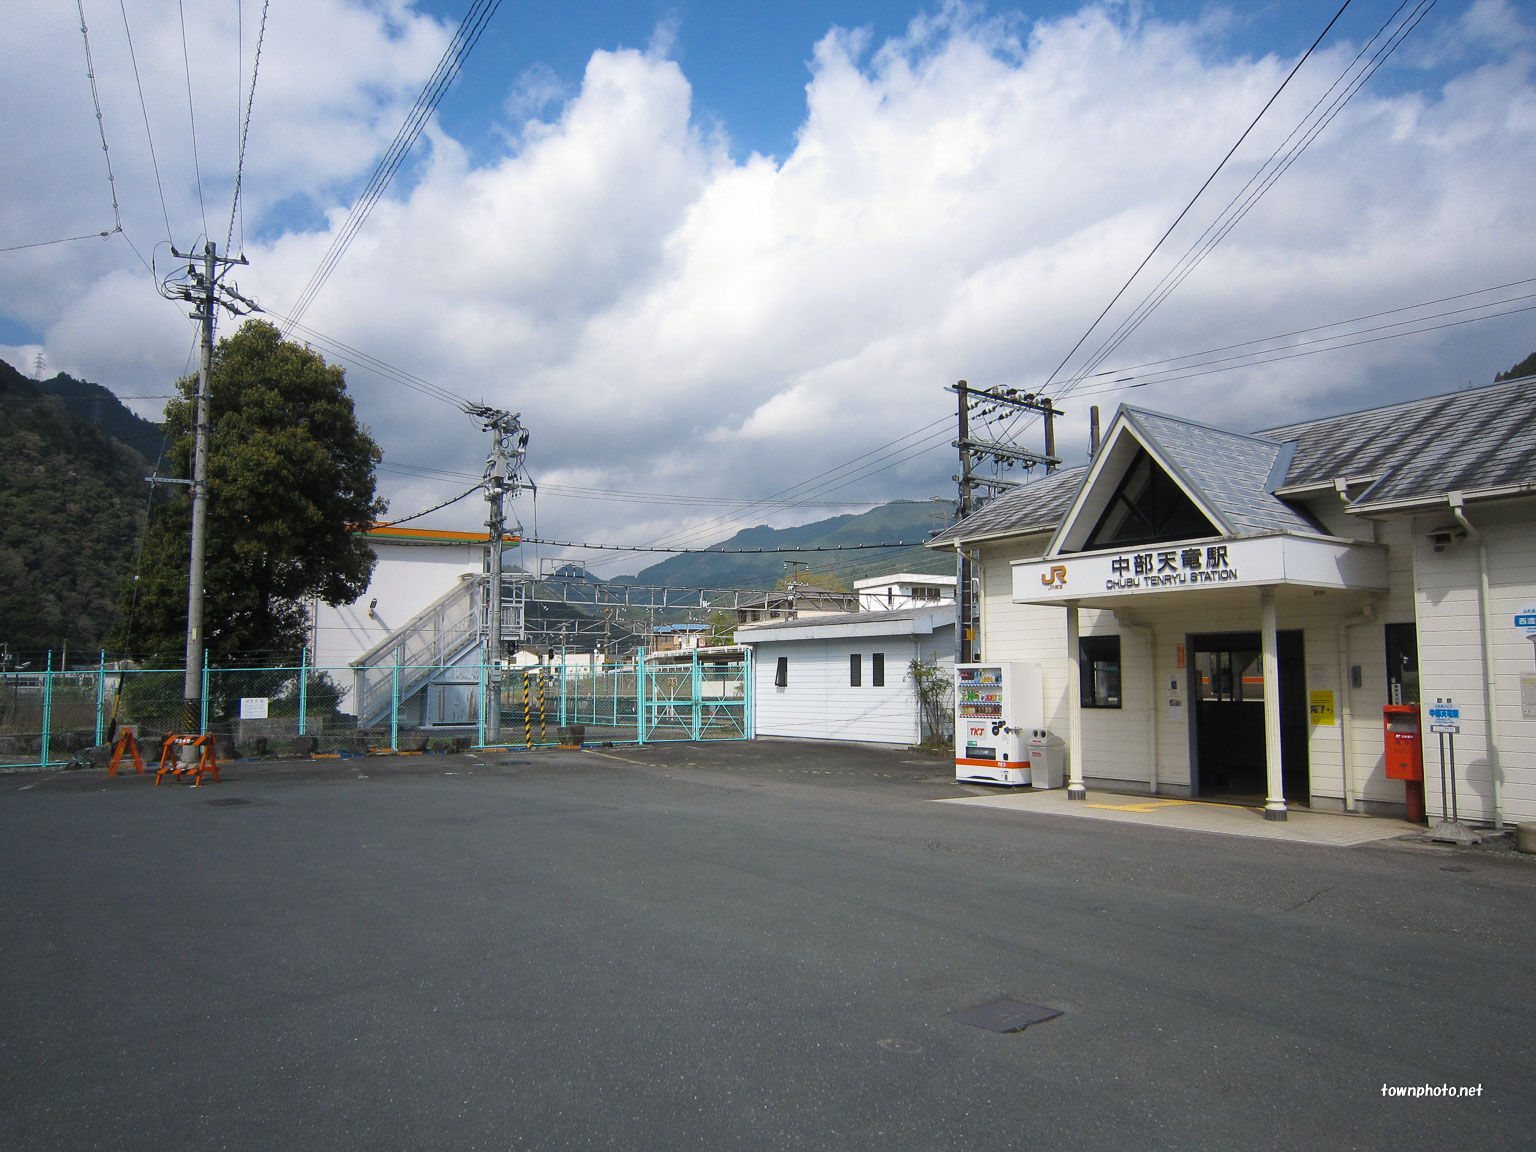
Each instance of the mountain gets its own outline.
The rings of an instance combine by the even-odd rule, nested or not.
[[[104,399],[85,389],[67,400],[0,360],[0,638],[13,662],[40,659],[45,651],[67,648],[91,660],[117,611],[120,583],[132,574],[149,491],[143,478],[149,471],[146,457],[70,409],[78,402],[101,411],[101,422],[139,434],[133,418],[109,392]]]
[[[954,555],[923,548],[921,542],[949,523],[953,505],[943,500],[892,502],[858,514],[848,514],[789,528],[752,527],[709,547],[717,551],[674,556],[641,570],[638,575],[613,577],[612,583],[653,586],[733,588],[772,588],[786,574],[785,561],[803,561],[811,573],[836,575],[850,585],[855,579],[896,572],[953,573]],[[908,548],[816,551],[842,545],[908,543]],[[796,549],[799,551],[728,555],[735,549]]]
[[[120,402],[114,394],[103,386],[60,373],[48,380],[33,382],[42,392],[59,398],[65,410],[78,419],[97,428],[132,448],[153,462],[160,453],[161,425],[139,417]]]

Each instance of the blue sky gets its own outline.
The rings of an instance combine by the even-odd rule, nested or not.
[[[952,381],[1040,388],[1186,204],[1337,9],[1337,2],[975,5],[906,3],[529,5],[505,1],[414,154],[303,319],[329,356],[348,346],[457,393],[525,413],[543,533],[565,539],[706,541],[744,524],[824,516],[827,503],[950,495]],[[1536,348],[1524,281],[1536,265],[1536,20],[1510,0],[1441,0],[1332,119],[1307,119],[1398,3],[1357,0],[1068,368],[1061,439],[1081,455],[1090,404],[1138,403],[1243,430],[1481,383]],[[192,331],[183,309],[155,291],[170,248],[227,234],[239,122],[261,6],[225,0],[186,6],[189,78],[175,10],[150,0],[84,2],[123,233],[0,253],[0,357],[27,371],[35,358],[134,398],[161,395],[190,365]],[[395,0],[272,0],[243,175],[241,291],[279,313],[292,307],[469,5]],[[26,0],[13,7],[0,55],[11,105],[0,130],[0,248],[108,230],[114,218],[74,9]],[[348,385],[387,457],[382,483],[397,515],[435,504],[479,474],[485,438],[451,406],[353,360]],[[1318,346],[1319,326],[1418,304],[1399,336],[1355,334]],[[1171,358],[1301,331],[1270,344],[1266,356],[1196,369]],[[1466,293],[1492,319],[1453,324],[1438,300]],[[1282,171],[1266,166],[1300,125],[1316,136]],[[429,522],[471,528],[484,511],[465,503]],[[824,472],[793,501],[750,504]],[[865,452],[881,466],[855,475],[837,469]],[[1221,243],[1181,265],[1213,233]],[[137,81],[122,24],[132,25]]]

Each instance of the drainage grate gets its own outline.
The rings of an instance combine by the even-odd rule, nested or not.
[[[1064,1014],[1060,1010],[1022,1002],[1006,997],[971,1007],[950,1012],[948,1016],[963,1024],[1000,1033],[1010,1033],[1020,1031],[1032,1025],[1053,1019]]]

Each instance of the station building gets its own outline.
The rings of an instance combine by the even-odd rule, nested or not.
[[[1425,799],[1430,819],[1444,814],[1453,785],[1461,821],[1496,825],[1536,818],[1536,380],[1524,379],[1244,435],[1132,406],[1119,409],[1086,467],[1060,471],[1001,496],[929,543],[970,554],[977,574],[977,660],[1038,662],[1043,668],[1046,724],[1068,742],[1069,794],[1080,798],[1088,788],[1263,803],[1267,817],[1283,820],[1290,807],[1403,816],[1410,786],[1387,775],[1386,706],[1419,704]]]

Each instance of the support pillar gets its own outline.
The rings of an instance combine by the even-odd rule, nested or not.
[[[1267,783],[1267,794],[1264,817],[1269,820],[1286,820],[1288,816],[1283,790],[1283,769],[1281,731],[1280,688],[1278,658],[1278,630],[1274,588],[1262,588],[1260,592],[1262,647],[1262,672],[1264,684],[1264,717]]]
[[[1078,604],[1074,601],[1067,604],[1066,637],[1068,672],[1067,694],[1069,721],[1067,799],[1072,800],[1086,800],[1086,788],[1083,775],[1081,688],[1080,663],[1080,625]]]

